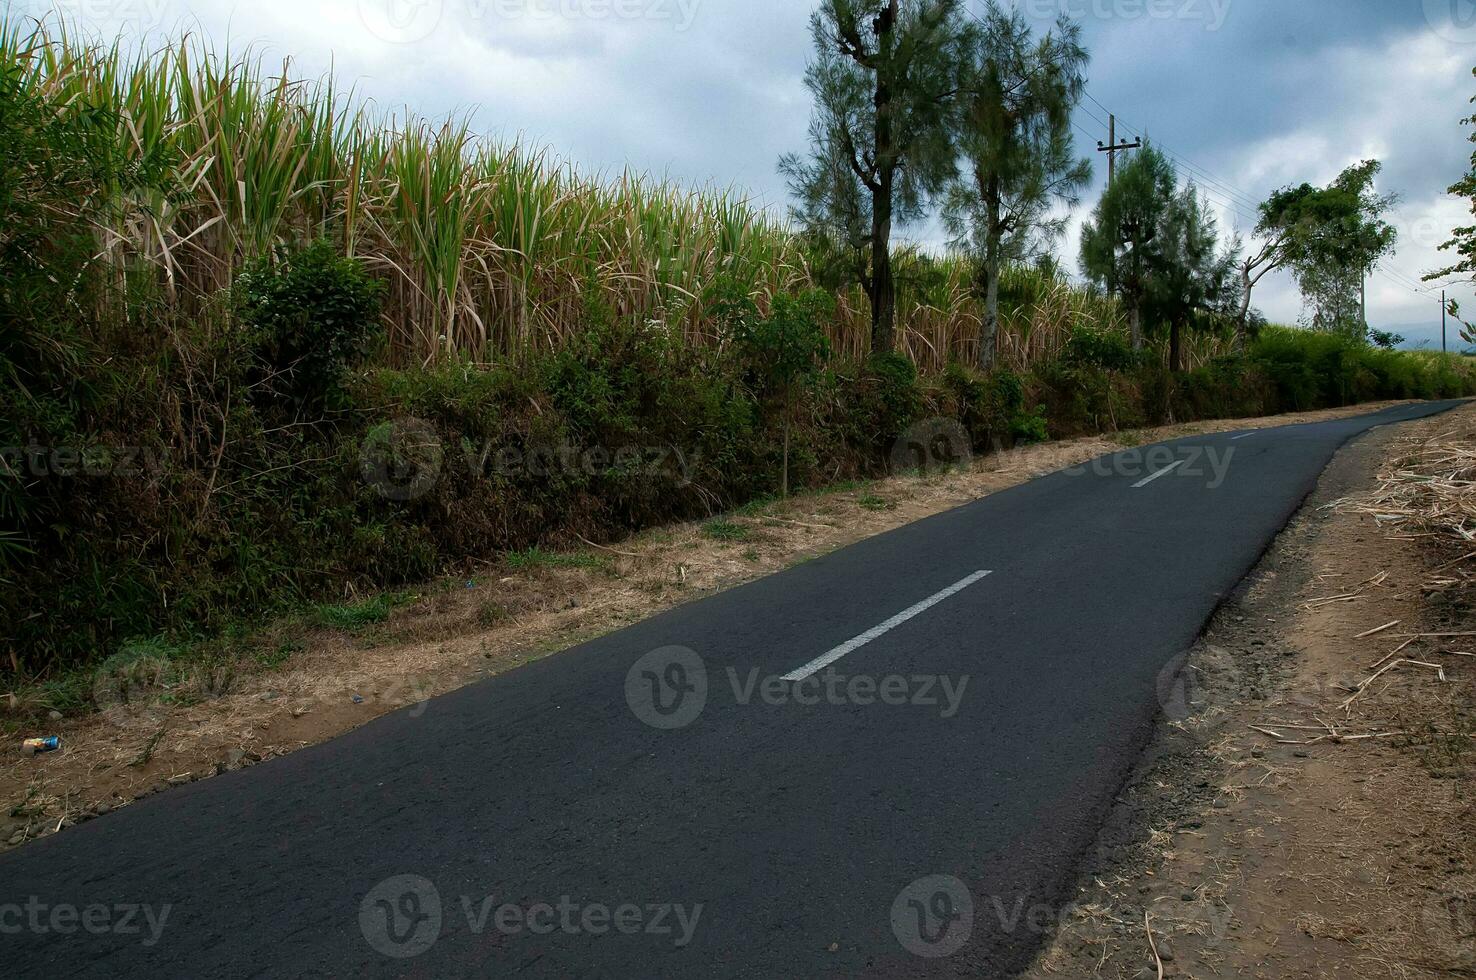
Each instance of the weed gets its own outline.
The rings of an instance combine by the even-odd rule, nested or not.
[[[759,496],[732,511],[735,516],[746,517],[755,517],[766,516],[778,501],[775,497],[765,495]]]
[[[313,607],[313,619],[317,625],[328,628],[353,632],[367,627],[385,622],[393,609],[393,604],[388,596],[375,596],[357,603],[338,605],[317,605]]]
[[[300,652],[304,649],[301,644],[294,641],[285,641],[271,648],[259,652],[256,657],[256,661],[263,669],[272,670],[279,668],[284,664],[295,654]]]
[[[724,542],[747,541],[750,536],[750,529],[744,525],[725,520],[712,520],[703,525],[701,531],[703,535],[713,540]]]
[[[487,602],[480,606],[477,613],[477,623],[484,628],[490,628],[504,622],[511,616],[511,612],[505,605],[494,602]]]
[[[609,560],[587,553],[551,552],[535,546],[519,551],[510,552],[504,556],[504,561],[511,570],[524,571],[539,568],[566,568],[603,569],[609,566]]]

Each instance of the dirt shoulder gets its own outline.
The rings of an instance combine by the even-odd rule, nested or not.
[[[1167,722],[1127,787],[1085,866],[1075,902],[1042,918],[1060,929],[1026,977],[1406,978],[1476,976],[1476,602],[1476,545],[1450,527],[1476,528],[1476,405],[1446,415],[1375,431],[1341,452],[1306,507],[1218,616],[1182,671],[1166,670],[1158,687]]]
[[[97,676],[94,699],[107,709],[84,717],[54,717],[46,724],[17,732],[0,751],[0,850],[107,813],[152,793],[331,739],[376,717],[548,655],[695,598],[724,589],[1054,471],[1130,446],[1196,434],[1322,420],[1375,411],[1393,402],[1262,419],[1202,422],[1022,448],[981,458],[967,471],[929,477],[902,477],[843,487],[743,510],[715,521],[656,528],[614,545],[579,543],[580,551],[528,554],[485,564],[464,576],[431,584],[390,609],[372,601],[342,611],[348,629],[313,628],[287,622],[244,645],[249,654],[179,667],[167,662],[124,673],[104,672]],[[31,758],[20,753],[20,736],[60,736],[62,749]],[[35,708],[9,695],[12,718],[35,715]]]

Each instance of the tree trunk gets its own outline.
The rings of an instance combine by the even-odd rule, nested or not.
[[[894,348],[895,339],[894,334],[896,295],[890,253],[891,220],[893,177],[888,171],[881,180],[881,187],[873,195],[872,260],[870,299],[872,311],[872,325],[871,348],[873,353],[890,353]]]
[[[984,311],[980,332],[980,345],[978,353],[978,366],[983,371],[990,371],[995,365],[999,317],[998,312],[1000,265],[1000,220],[999,179],[995,177],[990,180],[986,193],[988,226],[986,246],[981,271],[983,289]]]
[[[1244,354],[1247,346],[1247,324],[1253,286],[1251,279],[1249,265],[1242,265],[1241,272],[1242,289],[1239,312],[1236,322],[1236,329],[1233,349],[1236,354]]]
[[[1143,351],[1143,339],[1141,327],[1141,310],[1135,298],[1129,310],[1129,323],[1132,348],[1135,351]]]
[[[878,40],[878,52],[874,101],[874,148],[877,178],[872,195],[872,223],[871,238],[872,264],[870,297],[872,310],[872,353],[890,353],[895,347],[895,289],[890,256],[890,239],[892,228],[894,186],[897,166],[895,155],[893,124],[892,64],[895,50],[895,28],[901,0],[891,0],[875,21],[874,27]]]
[[[1171,321],[1170,329],[1169,366],[1171,372],[1176,374],[1182,372],[1182,326],[1180,318],[1176,317]]]

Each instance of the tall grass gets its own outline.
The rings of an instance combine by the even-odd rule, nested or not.
[[[167,294],[186,308],[229,286],[243,263],[280,243],[328,235],[375,268],[390,284],[385,316],[392,359],[399,363],[429,362],[452,351],[486,362],[560,347],[583,326],[591,301],[621,316],[658,321],[697,344],[716,340],[702,300],[719,276],[736,280],[762,303],[775,292],[812,284],[804,247],[779,218],[733,191],[687,189],[627,172],[612,180],[584,175],[544,151],[477,139],[463,117],[436,123],[415,117],[378,114],[331,79],[294,78],[290,61],[272,69],[251,52],[236,55],[187,38],[159,50],[135,52],[58,27],[12,22],[0,27],[0,59],[22,66],[27,86],[62,104],[101,106],[117,124],[111,137],[130,160],[171,159],[180,192],[126,203],[115,226],[100,233],[101,255],[118,269],[152,269]],[[925,371],[941,370],[950,358],[974,359],[979,317],[966,262],[904,250],[898,259],[902,349]],[[1101,298],[1030,270],[1017,270],[1005,284],[1004,326],[999,339],[1001,362],[1018,370],[1059,350],[1073,322],[1116,323],[1115,308]],[[831,336],[837,352],[856,359],[866,354],[869,310],[858,288],[843,293]]]

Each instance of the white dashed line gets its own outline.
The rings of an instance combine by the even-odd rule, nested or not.
[[[990,574],[989,570],[981,570],[901,612],[873,628],[834,648],[821,656],[783,676],[783,680],[793,682],[802,681],[833,663],[942,601],[960,592]]]
[[[1152,482],[1185,464],[1188,460],[1180,460],[1158,471],[1137,483],[1133,485],[1134,489],[1145,487]]]
[[[1250,437],[1258,434],[1257,432],[1253,431],[1239,435],[1233,436],[1231,441],[1236,441]]]

